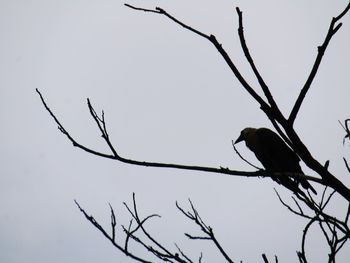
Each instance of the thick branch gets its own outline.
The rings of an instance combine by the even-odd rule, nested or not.
[[[350,201],[350,189],[346,186],[332,174],[328,170],[328,169],[318,162],[311,154],[307,148],[301,140],[293,128],[287,124],[284,128],[288,137],[289,137],[294,146],[293,148],[298,154],[308,167],[318,173],[322,178],[322,184],[323,184],[332,188],[335,190],[347,200]]]
[[[326,49],[330,41],[334,35],[340,28],[342,25],[341,23],[337,24],[338,21],[349,11],[350,7],[350,2],[344,10],[343,10],[341,14],[336,17],[332,18],[327,34],[324,41],[322,45],[318,47],[318,53],[315,60],[314,64],[306,82],[303,87],[299,95],[291,112],[288,120],[291,126],[293,124],[304,99],[307,93],[310,88],[321,62]]]

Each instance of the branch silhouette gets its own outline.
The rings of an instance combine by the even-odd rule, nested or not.
[[[108,134],[104,117],[104,113],[102,110],[102,116],[99,117],[92,105],[89,99],[86,99],[90,114],[95,122],[104,140],[112,153],[110,154],[99,152],[81,144],[73,137],[61,123],[47,104],[40,91],[36,89],[44,106],[58,126],[58,129],[72,142],[73,146],[77,147],[91,154],[101,157],[111,159],[133,165],[162,168],[172,168],[186,170],[190,170],[222,174],[234,176],[255,177],[268,177],[266,178],[289,176],[295,178],[302,178],[322,184],[322,180],[312,176],[295,173],[282,173],[278,172],[274,173],[270,173],[264,170],[260,170],[251,172],[232,170],[228,168],[220,167],[220,168],[201,166],[185,165],[181,164],[165,163],[142,161],[135,160],[126,158],[119,155],[111,142]]]
[[[110,152],[106,153],[97,151],[78,142],[61,123],[46,102],[40,91],[36,90],[45,108],[58,126],[58,128],[74,146],[93,155],[114,160],[133,165],[160,168],[169,168],[198,171],[235,176],[260,177],[276,179],[286,177],[309,180],[325,186],[320,201],[316,201],[307,190],[296,189],[287,185],[282,185],[292,192],[293,206],[284,201],[276,190],[276,194],[281,204],[294,214],[308,220],[303,232],[301,243],[301,251],[296,252],[300,262],[307,263],[305,244],[311,225],[318,224],[330,249],[329,262],[335,262],[336,255],[350,238],[350,231],[348,224],[350,214],[350,189],[346,186],[328,170],[329,160],[324,166],[314,158],[293,127],[295,121],[305,97],[310,88],[319,68],[326,50],[332,38],[342,26],[341,20],[348,12],[350,8],[350,2],[341,13],[332,19],[329,28],[322,45],[318,47],[318,52],[310,73],[296,100],[288,118],[283,115],[258,69],[251,55],[245,39],[243,21],[243,13],[237,6],[236,10],[239,24],[238,33],[243,52],[266,98],[261,97],[242,75],[232,59],[214,35],[204,33],[184,23],[160,7],[153,9],[140,8],[128,4],[124,5],[134,10],[163,16],[187,30],[209,41],[216,49],[243,87],[259,105],[284,141],[288,144],[306,165],[318,174],[320,178],[303,174],[283,172],[273,173],[255,167],[257,171],[250,172],[234,170],[222,167],[211,167],[135,160],[121,156],[112,143],[107,128],[104,112],[99,115],[88,98],[87,103],[90,114]],[[133,254],[129,249],[129,244],[133,242],[139,245],[159,259],[168,262],[195,262],[175,243],[176,252],[166,247],[153,236],[146,228],[146,223],[152,219],[160,217],[157,213],[144,217],[139,216],[135,194],[133,194],[133,204],[130,208],[125,202],[124,205],[132,218],[127,226],[122,226],[125,236],[123,245],[117,242],[116,225],[116,219],[114,211],[111,205],[111,235],[75,201],[79,209],[90,222],[121,252],[139,262],[153,262]],[[187,218],[199,226],[203,235],[199,236],[186,233],[187,238],[194,240],[207,240],[212,242],[227,262],[234,262],[216,238],[212,228],[203,221],[190,199],[191,211],[186,211],[176,203],[177,209]],[[349,204],[343,220],[331,215],[326,211],[331,199],[337,194],[341,195]],[[349,127],[350,119],[346,119],[343,126],[346,133],[344,140],[349,139]],[[343,158],[347,170],[350,174],[350,169],[347,160]],[[264,262],[269,262],[265,254],[261,254]],[[246,162],[250,163],[242,157],[238,151],[234,148],[235,152]],[[202,262],[202,254],[199,255],[198,262]],[[331,194],[326,193],[328,188],[332,189]],[[274,262],[278,262],[277,256]]]
[[[345,9],[336,17],[331,22],[330,29],[327,34],[322,48],[322,52],[318,55],[311,73],[307,82],[301,92],[293,108],[291,115],[288,120],[282,115],[270,92],[268,87],[263,80],[255,65],[245,41],[243,27],[243,15],[239,8],[236,9],[239,19],[239,27],[238,31],[243,51],[261,86],[267,99],[271,105],[268,104],[265,100],[260,97],[244,78],[235,65],[232,60],[223,47],[217,40],[215,36],[206,34],[180,21],[163,9],[158,7],[151,9],[136,7],[129,4],[124,5],[134,10],[158,14],[162,15],[168,18],[172,21],[186,29],[210,41],[221,55],[243,87],[260,105],[261,110],[263,110],[279,134],[290,147],[297,153],[307,166],[321,176],[320,183],[331,187],[341,194],[345,198],[350,202],[350,189],[339,180],[323,165],[316,160],[302,141],[292,126],[304,98],[311,85],[313,79],[316,74],[322,59],[322,57],[331,39],[340,28],[341,24],[335,25],[350,9],[350,2]]]
[[[324,54],[328,45],[332,38],[341,27],[343,23],[338,23],[341,18],[349,11],[350,7],[350,2],[349,2],[345,9],[336,17],[333,17],[330,24],[327,34],[324,41],[322,45],[318,47],[318,53],[315,60],[314,64],[308,78],[305,83],[300,93],[290,114],[288,121],[291,125],[293,125],[299,110],[306,95],[311,86],[312,83],[320,65]]]

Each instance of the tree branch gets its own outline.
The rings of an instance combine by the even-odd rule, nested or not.
[[[136,256],[128,251],[126,250],[115,242],[114,237],[114,235],[111,237],[95,219],[93,216],[89,216],[86,212],[75,199],[74,201],[78,208],[84,215],[87,220],[105,236],[113,245],[115,247],[120,251],[124,253],[126,256],[130,257],[135,260],[139,262],[148,263],[153,263],[150,261],[148,261],[137,256]],[[114,211],[112,214],[114,215]],[[112,224],[113,226],[113,222],[112,220]]]
[[[67,131],[59,121],[57,118],[48,106],[45,101],[42,95],[38,89],[36,89],[36,91],[39,95],[42,103],[47,111],[48,111],[50,115],[54,120],[58,126],[58,129],[72,142],[73,146],[77,147],[89,153],[102,157],[111,159],[115,159],[116,158],[112,155],[110,155],[95,151],[91,149],[84,146],[76,141]]]
[[[289,124],[292,126],[295,120],[299,110],[306,95],[311,86],[312,83],[315,77],[321,62],[326,49],[330,41],[334,35],[340,28],[342,25],[342,23],[337,24],[338,21],[349,11],[350,7],[350,2],[346,7],[341,13],[341,14],[336,17],[332,18],[329,28],[324,41],[322,45],[318,47],[318,53],[317,55],[311,71],[306,82],[305,83],[296,101],[288,119]]]
[[[243,19],[243,14],[239,7],[235,7],[239,18],[239,24],[238,33],[242,49],[259,83],[273,111],[274,114],[275,112],[275,117],[280,120],[284,120],[285,119],[278,107],[269,89],[258,70],[253,59],[252,60],[248,46],[247,46],[244,34]]]
[[[284,173],[268,173],[264,170],[260,170],[252,172],[231,170],[231,169],[222,167],[218,168],[211,167],[197,166],[187,165],[168,163],[164,163],[141,161],[125,158],[119,155],[112,144],[108,135],[104,118],[104,114],[102,114],[102,119],[98,116],[89,99],[88,100],[88,105],[90,113],[97,125],[97,126],[101,133],[103,138],[113,154],[114,155],[110,155],[95,151],[77,142],[64,127],[59,121],[55,115],[46,103],[42,95],[38,89],[37,92],[38,93],[44,106],[59,127],[59,130],[72,142],[74,146],[94,155],[102,157],[119,161],[124,163],[141,166],[151,167],[166,168],[170,168],[186,170],[190,170],[214,173],[220,174],[224,174],[234,176],[257,177],[263,177],[282,176],[286,174]],[[308,180],[314,181],[319,183],[323,183],[320,179],[302,174],[291,173],[287,173],[290,177],[298,178],[302,177]]]
[[[87,102],[89,110],[104,140],[112,154],[102,153],[89,148],[77,142],[63,126],[48,106],[39,90],[36,90],[45,108],[58,126],[59,130],[72,142],[74,146],[94,155],[115,160],[133,165],[191,170],[239,176],[254,177],[269,177],[280,183],[279,178],[303,178],[331,187],[335,190],[325,199],[326,187],[318,204],[308,192],[304,192],[299,189],[295,190],[291,185],[282,184],[294,193],[297,198],[292,197],[297,208],[293,208],[283,201],[276,190],[276,193],[281,203],[296,215],[309,219],[308,223],[304,229],[302,240],[302,251],[298,252],[299,262],[307,262],[305,254],[305,242],[307,233],[310,227],[314,222],[318,222],[331,250],[329,257],[330,262],[334,261],[336,254],[350,237],[350,231],[347,224],[350,212],[350,204],[343,221],[323,212],[336,191],[350,201],[350,190],[329,172],[327,168],[314,159],[293,128],[294,122],[306,95],[316,75],[326,49],[330,41],[342,25],[339,21],[350,9],[350,2],[342,13],[333,18],[324,41],[322,45],[318,47],[318,53],[310,73],[295,103],[287,121],[279,109],[269,89],[258,70],[247,46],[244,34],[243,15],[239,8],[236,8],[239,20],[238,33],[243,51],[263,91],[267,101],[259,96],[241,74],[230,57],[214,35],[209,35],[191,27],[176,18],[161,8],[150,9],[140,8],[125,3],[125,6],[138,11],[148,12],[162,15],[189,31],[211,42],[223,58],[235,76],[245,89],[259,104],[283,139],[297,152],[305,163],[322,177],[321,179],[302,174],[288,173],[269,173],[263,170],[252,172],[237,171],[222,167],[218,168],[167,163],[140,161],[122,157],[115,149],[109,137],[103,111],[101,117],[96,112],[88,98]],[[85,216],[114,246],[127,255],[140,262],[150,262],[128,252],[128,243],[133,240],[163,261],[172,262],[193,263],[175,243],[178,253],[173,253],[159,242],[145,229],[144,225],[149,219],[160,216],[153,214],[142,219],[139,216],[136,204],[135,194],[133,194],[133,205],[132,210],[124,203],[132,218],[128,228],[123,227],[126,234],[124,248],[116,243],[116,218],[112,207],[110,204],[112,232],[110,236],[95,219],[84,211],[76,201],[77,206]],[[191,210],[186,212],[176,203],[177,208],[188,218],[198,225],[206,236],[195,236],[185,233],[188,238],[192,239],[209,240],[213,242],[220,252],[228,262],[233,262],[217,240],[211,227],[206,225],[190,200]],[[296,198],[303,202],[316,215],[310,215],[305,213]],[[349,138],[349,118],[345,123],[347,134],[344,139]],[[349,165],[344,157],[345,165],[350,173]],[[141,235],[148,242],[141,240],[136,234]],[[267,256],[263,254],[264,261],[268,263]],[[235,148],[238,155],[243,159]],[[201,254],[199,261],[203,258]],[[284,128],[283,132],[280,126]],[[136,226],[132,222],[136,222]]]
[[[156,7],[155,10],[136,7],[129,4],[123,4],[130,8],[135,10],[160,14],[165,16],[177,24],[194,33],[206,39],[212,43],[223,58],[234,74],[238,80],[246,90],[260,105],[263,110],[267,112],[271,112],[270,107],[254,90],[248,83],[241,74],[233,62],[230,57],[220,43],[219,43],[214,35],[208,35],[198,30],[191,27],[177,19],[162,8]]]
[[[177,202],[176,203],[176,207],[188,218],[194,222],[200,227],[202,232],[206,234],[208,236],[203,237],[193,236],[189,234],[185,233],[186,236],[191,239],[210,240],[213,242],[223,256],[227,261],[228,262],[233,263],[232,259],[230,258],[216,238],[214,233],[211,227],[206,225],[202,219],[201,218],[198,212],[195,208],[190,199],[189,202],[191,206],[192,211],[191,212],[187,211],[187,212],[181,207],[179,206]]]
[[[261,108],[266,114],[274,125],[274,126],[278,128],[274,118],[284,127],[287,137],[284,134],[279,128],[278,131],[286,142],[290,144],[295,151],[299,154],[304,162],[321,176],[324,181],[323,184],[328,185],[335,189],[345,198],[350,201],[350,190],[318,162],[314,159],[306,147],[302,142],[292,127],[291,122],[287,122],[284,118],[278,116],[275,110],[270,107],[251,87],[242,76],[220,43],[216,39],[214,35],[207,35],[189,26],[178,20],[161,8],[156,8],[156,10],[152,10],[152,13],[157,12],[167,17],[176,23],[189,30],[203,37],[211,42],[222,56],[236,77],[251,96],[260,104]],[[151,12],[150,9],[134,8],[132,9],[141,10],[147,12]],[[329,40],[324,43],[328,44]],[[322,61],[320,60],[318,64]]]

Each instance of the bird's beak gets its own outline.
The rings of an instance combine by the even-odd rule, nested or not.
[[[235,144],[236,144],[244,140],[243,136],[241,135],[243,134],[241,134],[234,143]]]

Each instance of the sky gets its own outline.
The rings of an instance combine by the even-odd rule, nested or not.
[[[300,249],[302,231],[307,221],[293,215],[277,200],[274,187],[288,203],[292,195],[269,179],[253,179],[190,171],[137,167],[94,156],[75,148],[59,130],[42,105],[35,89],[39,89],[49,105],[64,126],[78,142],[100,151],[110,153],[88,111],[86,101],[88,97],[98,112],[104,111],[111,140],[120,155],[138,160],[232,168],[236,170],[253,171],[234,152],[231,143],[245,127],[272,127],[268,119],[238,82],[213,46],[208,42],[159,15],[138,12],[125,7],[121,1],[72,0],[68,1],[36,0],[0,0],[0,119],[2,128],[0,132],[0,262],[133,262],[114,248],[81,214],[75,204],[75,199],[109,231],[109,203],[114,207],[118,224],[128,225],[130,217],[122,202],[132,203],[132,192],[136,194],[140,214],[144,216],[154,213],[162,215],[146,225],[157,238],[173,249],[175,242],[195,259],[203,250],[203,262],[224,262],[209,242],[188,241],[183,232],[198,233],[198,229],[185,219],[175,207],[175,201],[189,210],[188,197],[192,200],[205,222],[212,227],[221,243],[234,261],[258,262],[264,252],[271,260],[276,254],[282,262],[297,262],[296,251]],[[258,67],[283,113],[289,113],[307,77],[317,53],[317,46],[322,43],[332,17],[340,13],[348,2],[344,0],[319,0],[184,1],[131,1],[127,3],[149,8],[160,6],[184,22],[206,33],[215,35],[248,81],[262,94],[241,50],[237,34],[238,22],[235,6],[243,11],[246,40]],[[349,143],[343,144],[344,132],[338,122],[349,117],[350,18],[349,14],[342,19],[343,25],[329,45],[318,73],[295,122],[295,128],[311,152],[322,163],[330,159],[329,169],[349,187],[350,179],[341,158],[350,160]],[[306,244],[310,262],[325,262],[327,255],[326,245],[317,227],[313,227]],[[344,216],[346,203],[337,196],[330,206],[336,215]],[[242,143],[237,149],[251,162],[261,165]],[[339,262],[346,262],[350,257],[350,244],[339,255]],[[139,256],[148,256],[141,248],[134,247]],[[123,243],[123,234],[119,226],[117,238]],[[302,164],[304,171],[311,175],[315,174]],[[318,192],[323,191],[320,186],[314,185]]]

